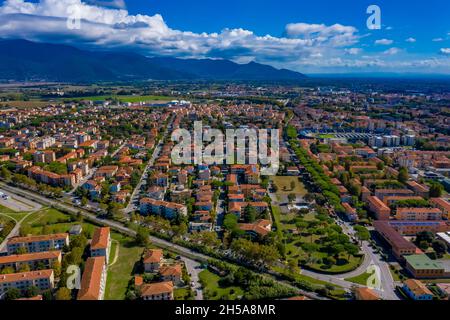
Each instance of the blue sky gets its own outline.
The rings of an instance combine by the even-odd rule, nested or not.
[[[84,0],[43,0],[37,1],[7,0],[0,2],[0,38],[24,38],[35,41],[62,42],[92,49],[107,50],[111,49],[132,50],[149,56],[166,55],[184,58],[199,58],[228,59],[241,63],[255,61],[309,73],[364,73],[369,72],[422,73],[439,73],[450,74],[450,1],[442,0],[412,1],[400,0],[337,0],[226,0]],[[369,30],[365,24],[369,16],[366,12],[367,6],[377,4],[381,9],[382,30]],[[67,20],[74,15],[81,18],[80,28],[67,28]]]

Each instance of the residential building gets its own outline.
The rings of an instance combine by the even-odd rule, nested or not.
[[[162,265],[159,270],[159,274],[160,274],[163,281],[168,281],[172,282],[175,286],[179,286],[183,284],[182,279],[182,268],[181,264],[177,264],[173,265]]]
[[[78,293],[77,300],[103,300],[104,298],[106,282],[107,272],[107,267],[105,257],[91,257],[87,259],[82,277],[81,283],[81,287]]]
[[[434,295],[433,294],[426,286],[425,284],[418,280],[414,279],[409,279],[404,282],[403,288],[404,291],[411,299],[420,301],[425,300],[432,300]]]
[[[445,278],[445,269],[442,264],[436,261],[431,260],[427,255],[423,254],[418,254],[414,255],[404,256],[406,263],[406,268],[413,277],[418,279],[422,279]]]
[[[142,300],[173,300],[174,298],[173,294],[174,290],[174,286],[172,282],[168,281],[169,282],[164,282],[148,284],[143,284],[140,289],[141,295]]]
[[[8,254],[15,254],[18,250],[23,248],[26,252],[31,253],[48,251],[55,250],[62,250],[64,247],[69,245],[69,235],[66,233],[60,233],[62,234],[41,235],[37,236],[21,237],[15,237],[8,240],[7,244],[7,248]]]
[[[62,263],[62,256],[61,251],[50,251],[48,252],[41,252],[31,253],[16,255],[0,256],[0,270],[7,267],[11,267],[15,270],[18,271],[25,265],[29,266],[31,270],[38,268],[49,269],[57,262]]]
[[[54,288],[54,271],[49,269],[49,270],[34,271],[28,272],[19,273],[11,274],[6,274],[0,275],[0,300],[4,298],[4,296],[10,288],[14,288],[19,290],[23,294],[31,287],[37,287],[41,292]]]
[[[156,272],[158,272],[162,262],[163,258],[163,251],[159,249],[149,249],[144,252],[143,261],[145,272],[151,273]]]
[[[390,219],[391,211],[389,207],[385,204],[376,196],[368,196],[367,199],[370,211],[373,212],[378,220],[388,220]]]
[[[110,227],[103,227],[95,229],[91,243],[90,247],[91,257],[105,257],[105,263],[108,263],[110,254],[111,244]]]

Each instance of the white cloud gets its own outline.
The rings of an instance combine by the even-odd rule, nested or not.
[[[443,56],[435,59],[423,59],[419,57],[415,59],[396,61],[394,57],[388,57],[401,51],[397,48],[391,48],[383,54],[363,53],[359,41],[362,37],[355,27],[338,24],[331,25],[319,24],[293,23],[285,26],[285,36],[258,35],[251,31],[240,28],[228,29],[213,33],[198,33],[174,29],[167,25],[162,16],[158,14],[152,16],[140,14],[132,15],[125,8],[121,0],[88,0],[90,4],[80,0],[41,0],[37,3],[32,3],[21,0],[5,0],[0,6],[0,38],[21,38],[33,41],[73,44],[86,48],[115,49],[113,48],[129,49],[149,56],[164,55],[186,58],[200,58],[229,59],[241,63],[255,61],[281,67],[302,71],[332,70],[342,68],[341,70],[371,68],[422,68],[427,72],[436,68],[440,71],[445,70],[450,74],[450,63],[448,58]],[[81,29],[77,30],[67,29],[67,21],[70,14],[68,9],[79,8],[79,17],[81,21]],[[391,45],[393,40],[381,39],[378,44]]]
[[[446,55],[450,55],[450,48],[441,48],[440,51],[441,53]]]
[[[407,39],[404,41],[411,43],[415,43],[417,40],[414,38],[411,37]]]
[[[326,42],[328,41],[337,46],[345,46],[350,45],[356,43],[358,38],[355,34],[359,31],[355,27],[349,26],[344,26],[340,24],[336,24],[329,26],[322,24],[291,23],[286,26],[286,33],[289,37],[293,38],[308,39],[312,39],[318,42]]]
[[[354,55],[359,55],[363,50],[360,48],[348,48],[350,49],[345,49],[345,51],[347,54]]]
[[[391,45],[393,42],[393,40],[387,39],[378,39],[380,40],[376,40],[375,43],[377,45]]]
[[[126,8],[126,4],[124,0],[84,0],[86,3],[98,6],[109,7],[113,8],[124,9]]]
[[[392,48],[391,48],[383,52],[383,54],[388,55],[395,55],[401,52],[401,49],[399,48],[394,47]]]
[[[441,42],[445,40],[442,38],[435,38],[431,40],[434,42]]]

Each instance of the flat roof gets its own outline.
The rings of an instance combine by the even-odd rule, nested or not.
[[[405,258],[405,259],[414,269],[419,270],[444,270],[444,269],[443,265],[438,262],[431,260],[427,255],[423,254],[418,254],[420,255],[411,255],[403,257]]]

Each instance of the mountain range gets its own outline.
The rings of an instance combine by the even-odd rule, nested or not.
[[[39,80],[46,81],[76,82],[118,81],[161,80],[259,80],[264,81],[301,80],[307,77],[303,74],[285,69],[277,69],[273,67],[253,62],[246,64],[239,64],[226,60],[198,59],[183,59],[167,57],[147,57],[136,53],[119,51],[89,51],[62,44],[36,43],[25,40],[0,40],[0,80],[27,81]]]

